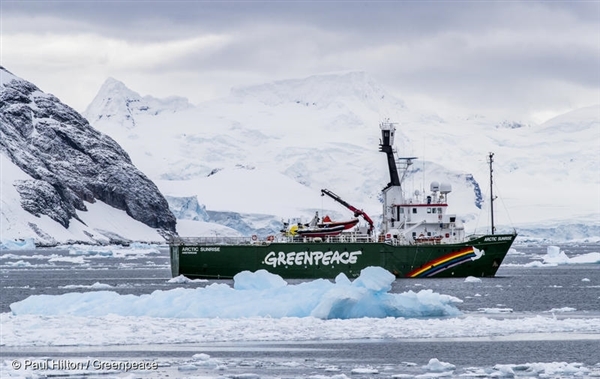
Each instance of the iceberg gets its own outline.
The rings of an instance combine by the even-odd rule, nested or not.
[[[562,252],[558,246],[547,246],[547,254],[543,257],[543,261],[544,265],[553,265],[576,264],[591,264],[600,263],[600,252],[593,252],[572,257],[567,256],[563,250]]]
[[[199,288],[177,288],[165,291],[159,290],[143,295],[122,295],[113,291],[98,291],[57,295],[34,295],[10,305],[13,315],[39,315],[104,316],[108,315],[157,317],[164,318],[232,318],[265,317],[277,318],[292,317],[312,317],[320,319],[335,319],[403,317],[420,318],[457,316],[461,314],[455,304],[463,301],[455,297],[436,293],[431,290],[422,290],[418,292],[390,293],[391,285],[396,278],[381,267],[368,267],[362,270],[359,277],[352,282],[342,273],[333,282],[322,279],[290,285],[280,277],[264,270],[242,272],[235,276],[233,287],[223,283],[215,283]]]

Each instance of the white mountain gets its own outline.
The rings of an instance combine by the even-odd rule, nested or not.
[[[92,119],[87,121],[96,122],[102,118],[126,128],[131,128],[135,127],[135,117],[144,114],[157,115],[164,112],[171,112],[192,107],[186,98],[178,97],[171,97],[164,99],[158,99],[151,96],[141,96],[137,93],[127,88],[123,83],[112,78],[108,78],[105,82],[94,100],[85,111],[91,115],[97,115],[98,119]]]
[[[38,245],[53,245],[69,242],[100,243],[126,243],[134,240],[161,241],[176,231],[176,219],[170,209],[170,205],[152,182],[132,164],[129,156],[114,140],[93,128],[81,115],[52,95],[42,91],[33,84],[14,75],[0,65],[0,250],[4,241],[19,239],[34,239]]]
[[[400,156],[418,156],[406,182],[406,192],[427,190],[432,180],[453,184],[449,211],[462,215],[471,231],[482,232],[488,223],[489,189],[487,154],[494,151],[494,194],[501,197],[495,203],[498,228],[516,228],[524,235],[543,238],[570,239],[600,239],[600,148],[600,106],[579,109],[538,125],[528,125],[512,120],[494,120],[481,116],[438,116],[433,109],[429,113],[411,109],[362,72],[347,72],[314,76],[233,89],[228,97],[193,106],[182,98],[158,99],[142,97],[114,79],[109,79],[84,114],[93,126],[115,139],[129,154],[134,164],[158,185],[173,209],[184,204],[194,204],[206,212],[196,220],[214,221],[234,227],[242,233],[275,230],[278,220],[294,217],[308,218],[318,211],[344,218],[352,214],[328,198],[319,199],[320,188],[328,188],[355,206],[363,209],[376,220],[381,211],[379,192],[389,181],[385,155],[379,152],[379,122],[387,118],[399,123],[396,144]],[[178,222],[179,234],[198,234],[201,230],[186,229]],[[178,209],[182,218],[191,219],[189,210]]]

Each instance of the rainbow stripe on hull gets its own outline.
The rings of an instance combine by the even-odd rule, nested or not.
[[[408,273],[405,277],[412,278],[421,278],[434,276],[446,270],[454,267],[466,262],[474,260],[478,257],[473,246],[469,246],[456,252],[451,253],[430,261],[418,268]]]

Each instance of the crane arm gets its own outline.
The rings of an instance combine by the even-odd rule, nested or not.
[[[341,204],[354,213],[355,217],[361,216],[369,225],[368,234],[371,234],[374,228],[374,224],[370,217],[363,211],[358,209],[345,201],[337,195],[331,191],[327,189],[322,189],[321,192],[322,196],[326,195],[330,197],[334,200]]]

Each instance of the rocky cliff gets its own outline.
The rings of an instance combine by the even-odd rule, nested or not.
[[[130,217],[158,230],[164,235],[175,232],[175,218],[169,209],[167,202],[152,181],[133,165],[127,153],[112,139],[90,126],[86,119],[54,96],[43,92],[33,84],[15,76],[0,66],[0,151],[32,179],[15,180],[14,185],[19,193],[23,209],[37,216],[46,215],[67,229],[73,221],[83,223],[77,211],[86,212],[86,203],[93,203],[99,200],[115,208],[125,211]]]

